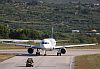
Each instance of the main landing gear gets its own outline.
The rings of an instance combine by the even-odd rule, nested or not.
[[[61,53],[57,53],[57,56],[61,56]]]
[[[37,48],[36,56],[39,56],[40,54],[39,50]]]
[[[59,49],[57,53],[57,56],[61,56],[61,49]]]

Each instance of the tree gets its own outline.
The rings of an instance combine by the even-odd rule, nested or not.
[[[0,24],[0,38],[9,38],[9,34],[10,30],[9,27],[8,27],[4,25]]]

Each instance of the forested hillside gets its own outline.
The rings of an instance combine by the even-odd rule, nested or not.
[[[93,3],[98,3],[100,0],[41,0],[47,3],[51,3],[60,4],[65,4],[71,2],[80,2],[84,4]]]
[[[100,32],[100,0],[0,0],[0,23],[1,27],[0,30],[2,30],[2,32],[0,31],[1,34],[0,38],[15,38],[10,35],[12,34],[16,34],[16,32],[18,33],[17,35],[21,33],[17,32],[20,30],[22,32],[21,30],[25,29],[26,30],[30,30],[31,32],[30,34],[23,34],[23,36],[29,36],[29,38],[33,38],[32,33],[32,29],[34,31],[35,29],[35,32],[38,31],[38,33],[43,33],[45,32],[46,34],[51,33],[51,27],[52,23],[54,27],[54,32],[57,33],[70,33],[73,29],[80,30],[81,33],[87,32],[93,29],[96,29],[98,33],[99,32]],[[11,34],[5,37],[1,37],[5,34],[5,30],[8,30],[7,34]],[[2,29],[4,28],[2,27],[3,25],[5,29],[4,32]],[[23,39],[27,39],[26,37]],[[20,38],[22,36],[21,34]],[[31,37],[30,35],[31,33]]]
[[[52,22],[54,25],[55,31],[67,32],[72,30],[73,29],[79,29],[83,31],[90,30],[88,29],[94,28],[98,30],[99,32],[100,30],[100,24],[99,26],[100,18],[100,6],[98,5],[95,6],[94,3],[93,5],[94,1],[95,0],[91,0],[91,2],[93,1],[93,3],[86,4],[81,4],[84,2],[80,3],[82,2],[75,2],[77,3],[70,2],[66,4],[60,4],[46,3],[43,1],[35,0],[37,1],[33,0],[1,0],[0,5],[0,23],[9,25],[9,27],[14,28],[30,28],[40,30],[50,30],[51,24]],[[87,3],[88,3],[89,0],[87,0]],[[53,0],[49,0],[47,1],[51,1]],[[95,2],[97,2],[96,0]]]

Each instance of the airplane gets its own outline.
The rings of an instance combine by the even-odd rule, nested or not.
[[[40,54],[40,50],[39,52],[40,49],[44,50],[44,57],[46,54],[47,56],[46,51],[50,51],[57,50],[57,56],[61,56],[61,54],[65,54],[66,52],[66,48],[80,46],[89,46],[96,45],[96,43],[94,44],[86,44],[72,45],[58,46],[56,46],[56,42],[57,42],[55,39],[51,38],[48,38],[41,40],[40,45],[37,46],[25,44],[16,44],[16,46],[21,46],[28,47],[28,50],[27,50],[29,54],[32,54],[35,48],[36,50],[37,48],[36,55],[39,56]]]

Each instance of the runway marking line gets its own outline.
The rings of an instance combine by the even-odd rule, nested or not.
[[[34,68],[39,67],[39,65],[44,59],[43,60],[44,56],[43,56],[41,57],[35,62],[34,62]],[[37,66],[35,66],[36,65],[37,63]]]

